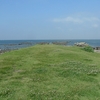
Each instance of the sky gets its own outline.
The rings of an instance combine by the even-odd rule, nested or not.
[[[23,40],[27,39],[28,40],[37,40],[42,39],[40,40],[55,39],[100,39],[100,0],[0,0],[0,40]]]

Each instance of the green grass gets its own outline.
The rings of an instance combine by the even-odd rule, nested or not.
[[[0,100],[100,100],[100,55],[99,53],[87,52],[78,47],[70,47],[55,45],[37,45],[32,47],[13,51],[5,53],[1,55],[0,56]]]

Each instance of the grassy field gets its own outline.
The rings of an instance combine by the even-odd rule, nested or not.
[[[100,100],[100,53],[97,53],[87,52],[78,47],[71,47],[55,45],[38,45],[31,47],[13,51],[5,53],[1,55],[0,56],[0,100]]]

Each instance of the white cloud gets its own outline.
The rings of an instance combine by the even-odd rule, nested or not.
[[[89,22],[96,21],[100,21],[100,19],[95,17],[91,17],[89,18],[83,18],[84,21],[91,21]]]
[[[95,22],[100,21],[100,19],[96,17],[89,17],[91,18],[87,17],[68,17],[64,18],[56,18],[52,20],[55,22],[68,22],[77,23],[90,22]]]
[[[97,24],[93,24],[93,28],[94,26],[96,28],[100,26]]]
[[[79,18],[67,17],[68,18],[63,18],[61,19],[57,18],[52,21],[56,22],[72,22],[76,23],[80,23],[84,22],[80,19]]]

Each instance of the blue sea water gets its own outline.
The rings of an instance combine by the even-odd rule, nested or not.
[[[7,49],[16,49],[23,48],[27,47],[32,46],[38,43],[45,42],[51,43],[54,42],[65,42],[65,41],[69,43],[66,45],[74,45],[74,43],[81,42],[85,42],[89,44],[90,46],[95,47],[100,47],[100,39],[75,39],[77,40],[71,39],[67,39],[65,40],[0,40],[0,49],[4,49],[2,50]]]

